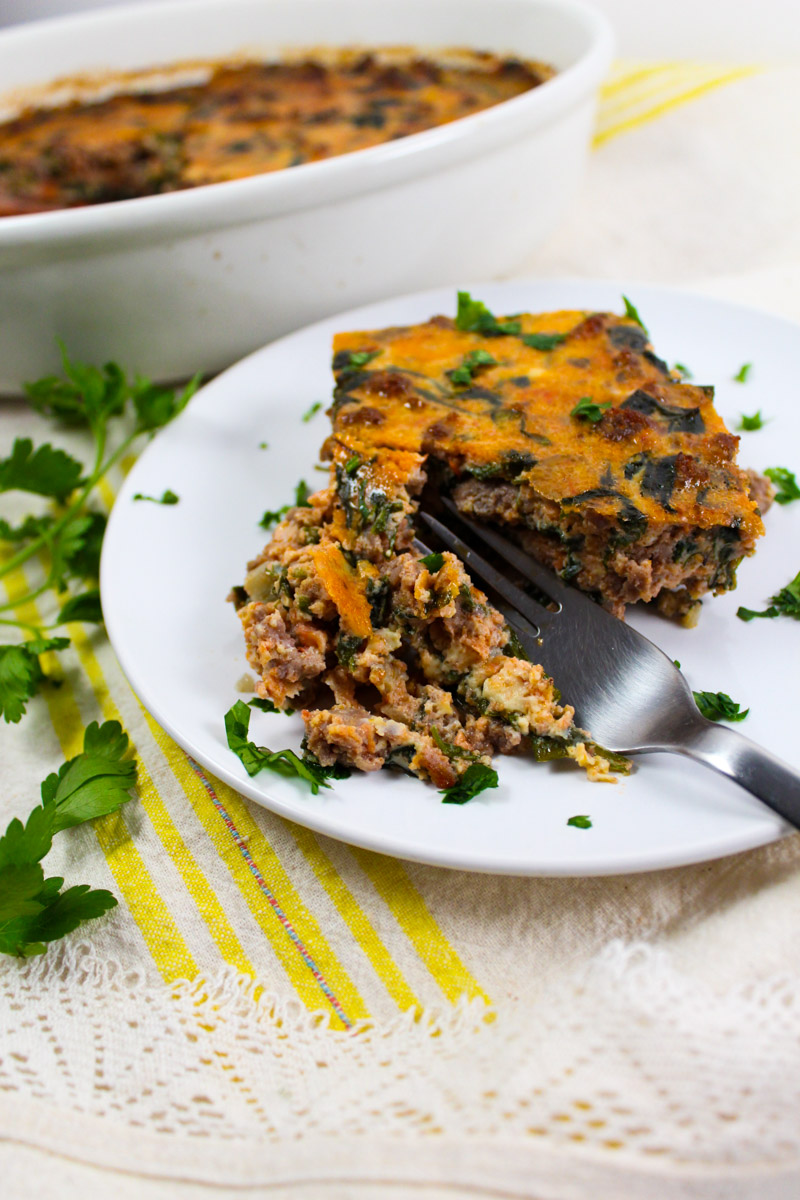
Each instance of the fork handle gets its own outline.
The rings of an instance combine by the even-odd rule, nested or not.
[[[751,793],[795,827],[800,829],[800,773],[738,732],[704,720],[693,729],[692,734],[683,744],[672,748],[710,767],[733,780]]]

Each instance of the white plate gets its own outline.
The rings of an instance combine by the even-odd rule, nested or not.
[[[455,288],[383,302],[330,319],[282,339],[247,358],[204,387],[181,417],[155,440],[132,470],[113,509],[102,557],[102,590],[107,629],[124,671],[147,708],[176,741],[219,777],[264,806],[320,832],[386,853],[439,865],[503,873],[581,875],[628,872],[701,861],[765,843],[787,832],[781,821],[739,788],[708,770],[665,754],[642,757],[633,776],[615,786],[589,784],[578,770],[505,758],[499,759],[500,786],[462,807],[442,805],[436,789],[393,772],[354,776],[313,797],[304,783],[262,773],[251,780],[224,741],[223,714],[238,697],[235,684],[247,669],[239,623],[225,596],[266,540],[257,523],[263,511],[288,502],[300,477],[312,485],[326,481],[313,467],[329,425],[322,411],[306,424],[301,419],[312,404],[331,395],[330,348],[333,332],[416,322],[455,308]],[[681,663],[694,689],[726,692],[752,712],[741,728],[752,738],[796,765],[799,761],[796,713],[797,667],[800,662],[800,623],[785,619],[741,622],[734,615],[739,604],[758,609],[800,569],[800,507],[799,503],[769,511],[766,535],[755,557],[742,563],[737,591],[705,602],[698,629],[684,630],[645,612],[631,614],[630,621]],[[698,382],[717,385],[717,407],[732,427],[741,413],[762,409],[769,422],[762,431],[742,434],[740,462],[761,469],[779,464],[800,471],[800,411],[793,389],[800,338],[796,327],[769,315],[674,291],[636,286],[631,293],[661,355],[690,365]],[[620,285],[580,281],[516,281],[471,288],[497,313],[575,308],[621,310]],[[252,712],[251,735],[260,745],[299,748],[301,718]],[[167,487],[181,496],[174,508],[132,501],[134,492],[158,495]],[[594,825],[587,831],[566,825],[573,814],[589,814]],[[745,385],[731,379],[744,361],[754,364]]]

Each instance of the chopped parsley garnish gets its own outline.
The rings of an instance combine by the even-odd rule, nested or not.
[[[671,370],[678,373],[684,380],[689,380],[693,378],[693,373],[684,363],[676,362]]]
[[[605,410],[611,407],[612,401],[596,403],[588,396],[584,396],[578,402],[572,410],[570,415],[577,419],[581,419],[593,423],[599,422],[602,418]]]
[[[309,784],[313,794],[317,794],[319,790],[331,786],[327,781],[328,771],[312,756],[301,758],[293,751],[286,749],[274,751],[256,745],[248,739],[250,708],[239,699],[224,716],[228,747],[238,756],[249,776],[253,776],[266,768],[286,777],[302,778]]]
[[[566,334],[556,333],[550,334],[533,332],[535,333],[522,334],[520,340],[528,347],[541,351],[549,351],[565,341],[567,336]]]
[[[647,328],[641,318],[636,307],[626,295],[621,296],[625,306],[625,316],[629,319],[635,322],[647,333]]]
[[[479,763],[472,763],[452,787],[442,790],[443,803],[463,805],[485,790],[498,787],[498,774],[494,769]]]
[[[54,836],[66,829],[114,812],[128,801],[136,780],[136,765],[132,758],[125,758],[129,741],[117,721],[109,721],[100,726],[95,721],[85,730],[83,751],[48,777],[41,785],[42,804],[34,808],[24,824],[15,817],[0,840],[0,952],[26,958],[45,953],[47,945],[114,907],[118,902],[108,891],[78,884],[61,891],[64,880],[59,877],[46,878],[40,862],[50,850]]]
[[[587,829],[592,827],[592,820],[586,815],[574,815],[567,820],[566,825],[582,829]]]
[[[274,524],[279,523],[289,510],[291,506],[287,504],[276,510],[266,510],[261,518],[259,522],[259,526],[265,529],[269,528]]]
[[[764,427],[765,422],[760,409],[756,413],[751,416],[742,414],[739,422],[736,428],[740,431],[757,431]]]
[[[730,696],[723,692],[693,691],[693,695],[698,708],[703,716],[712,721],[726,720],[731,721],[743,721],[749,713],[749,708],[741,712],[739,703],[733,701]]]
[[[264,712],[283,715],[291,715],[296,711],[292,708],[280,709],[271,701],[261,697],[252,699],[248,703],[249,707],[257,708]]]
[[[346,461],[344,468],[345,474],[351,477],[357,472],[361,464],[359,456],[355,455]]]
[[[497,365],[497,360],[485,350],[479,349],[470,352],[464,357],[460,366],[447,372],[452,382],[460,386],[469,386],[472,382],[474,375],[483,368]]]
[[[778,488],[774,498],[777,503],[784,505],[800,498],[800,490],[794,473],[783,467],[765,468],[764,475]]]
[[[302,421],[305,423],[309,422],[322,408],[322,402],[318,401],[311,405],[309,409],[302,415]]]
[[[333,360],[333,369],[336,373],[362,368],[382,353],[382,348],[371,351],[353,351],[343,350],[336,353]]]
[[[431,573],[435,573],[439,571],[444,564],[444,555],[440,552],[432,552],[419,560],[421,564],[425,566]]]
[[[744,621],[749,621],[755,618],[774,618],[782,615],[800,620],[800,571],[792,581],[775,595],[770,598],[770,605],[766,610],[756,611],[741,607],[737,611],[737,616]]]
[[[269,443],[265,441],[263,441],[259,443],[259,449],[264,450],[268,449],[269,447]]]
[[[458,305],[455,325],[460,331],[473,332],[486,336],[519,335],[522,329],[520,321],[499,321],[483,302],[473,299],[469,293],[464,291],[458,291],[457,296]]]
[[[295,491],[295,507],[311,507],[307,499],[311,493],[309,488],[304,480],[300,480],[296,486]]]
[[[733,377],[733,381],[740,383],[745,383],[747,380],[752,367],[752,363],[744,363]]]
[[[134,494],[133,501],[150,501],[162,505],[171,506],[179,503],[179,496],[170,489],[166,489],[162,494],[161,497],[157,497],[139,493]]]

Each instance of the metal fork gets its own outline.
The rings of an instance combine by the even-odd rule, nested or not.
[[[459,512],[449,497],[441,501],[470,535],[484,543],[552,602],[547,607],[507,578],[470,545],[430,513],[422,511],[418,515],[443,544],[459,556],[471,572],[486,582],[511,607],[502,609],[531,660],[541,664],[576,711],[576,725],[588,730],[599,745],[628,756],[652,752],[674,752],[698,761],[735,781],[796,827],[800,829],[800,773],[738,732],[712,722],[700,715],[687,682],[672,660],[649,640],[574,588],[569,587],[495,529],[476,523]]]

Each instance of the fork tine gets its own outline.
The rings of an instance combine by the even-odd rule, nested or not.
[[[552,598],[559,607],[576,600],[580,601],[586,599],[589,604],[593,603],[574,589],[564,585],[552,571],[544,567],[504,536],[488,526],[477,523],[461,513],[453,501],[448,497],[442,497],[442,502],[474,535],[487,544],[502,558],[533,583],[546,595]]]
[[[479,576],[507,601],[524,615],[536,628],[538,633],[546,623],[550,614],[546,608],[535,601],[488,563],[485,559],[442,523],[425,511],[420,511],[418,515],[440,539],[446,546],[459,556],[468,568]]]

